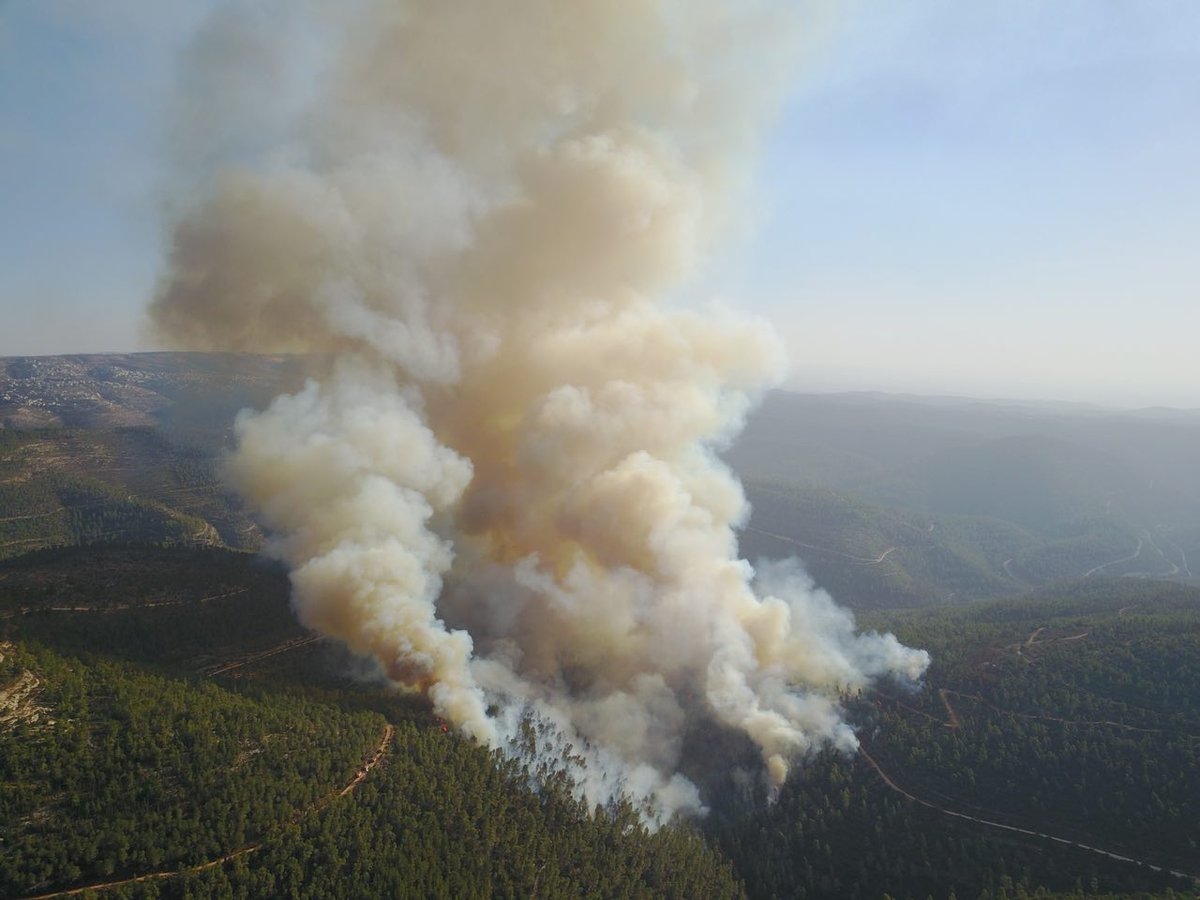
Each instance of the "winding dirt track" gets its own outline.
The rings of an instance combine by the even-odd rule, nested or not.
[[[1015,560],[1011,558],[1003,561],[1002,566],[1007,576],[1020,584],[1028,584],[1024,580],[1013,573],[1011,566],[1014,561]]]
[[[900,787],[880,766],[864,747],[860,745],[858,752],[889,788],[916,803],[949,816],[994,828],[1044,839],[1071,846],[1116,860],[1144,867],[1156,872],[1165,873],[1200,883],[1200,875],[1159,866],[1134,858],[1051,834],[984,819],[954,810],[917,796]]]
[[[249,588],[243,587],[217,594],[195,598],[161,600],[137,603],[119,603],[106,606],[87,605],[65,606],[21,607],[0,613],[0,618],[11,618],[17,615],[26,615],[49,612],[68,613],[103,614],[136,610],[195,605],[239,595],[248,592]]]
[[[65,511],[65,507],[60,508],[49,512],[40,513],[5,517],[0,518],[0,523],[44,518],[52,516]]]
[[[948,714],[948,718],[944,725],[950,729],[957,729],[961,726],[961,722],[956,712],[950,703],[948,696],[949,691],[943,688],[938,691],[941,700]]]
[[[1144,547],[1144,542],[1140,537],[1137,541],[1137,546],[1132,554],[1100,564],[1084,573],[1082,577],[1087,578],[1111,566],[1124,562],[1128,562],[1138,558],[1141,554]]]
[[[199,598],[162,600],[139,603],[123,603],[106,606],[52,606],[28,609],[22,609],[23,613],[40,612],[95,613],[99,614],[135,610],[195,605],[239,595],[248,592],[249,588],[240,588]]]
[[[263,847],[264,841],[257,841],[237,849],[215,859],[193,866],[144,874],[139,876],[86,885],[66,890],[28,896],[20,900],[47,900],[53,898],[75,896],[88,892],[107,890],[122,886],[170,878],[182,874],[193,874],[214,868],[234,859],[254,853]],[[347,784],[299,813],[293,821],[298,821],[324,808],[333,800],[346,796],[361,784],[368,774],[384,758],[394,736],[394,725],[388,724],[374,755],[361,767]]]
[[[383,759],[394,736],[394,725],[388,724],[385,728],[384,734],[374,756],[358,771],[352,780],[337,793],[337,797],[344,797],[353,791],[366,777],[373,768]]]
[[[305,637],[292,639],[263,651],[243,657],[227,663],[222,664],[206,673],[211,677],[222,675],[267,658],[309,645],[321,639],[321,635],[312,635]]]
[[[884,562],[887,557],[898,550],[898,546],[890,546],[877,556],[870,558],[856,556],[827,548],[802,542],[788,536],[748,526],[743,530],[766,536],[792,545],[803,549],[831,555],[865,565],[878,565]]]
[[[938,693],[949,711],[950,707],[946,697],[951,694],[974,701],[1000,714],[1016,718],[1053,722],[1066,725],[1081,726],[1110,727],[1128,731],[1152,734],[1168,734],[1193,740],[1200,740],[1200,736],[1164,729],[1139,727],[1112,720],[1083,720],[1036,714],[1018,712],[1000,707],[988,702],[978,695],[968,694],[943,687]],[[958,727],[947,721],[947,727]],[[953,716],[956,723],[958,716]],[[1063,638],[1067,640],[1074,638]]]

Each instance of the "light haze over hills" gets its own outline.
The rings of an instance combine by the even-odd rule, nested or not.
[[[859,1],[809,5],[812,30],[791,98],[767,142],[740,239],[717,253],[686,294],[702,301],[717,295],[761,313],[781,332],[793,358],[790,387],[802,390],[877,390],[1088,401],[1120,406],[1200,407],[1200,373],[1188,339],[1197,329],[1195,237],[1200,231],[1195,163],[1200,145],[1200,8],[1181,0],[1116,5]],[[199,0],[165,6],[133,0],[105,3],[103,14],[83,0],[0,6],[0,190],[7,199],[0,216],[0,355],[148,350],[141,342],[141,313],[160,273],[160,187],[170,139],[163,109],[196,29],[214,4]]]

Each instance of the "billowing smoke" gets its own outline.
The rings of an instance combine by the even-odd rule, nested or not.
[[[731,220],[736,189],[799,34],[788,4],[749,0],[355,0],[337,6],[257,3],[221,8],[195,42],[184,79],[169,268],[150,312],[159,337],[192,348],[311,353],[333,361],[318,380],[238,420],[232,478],[273,534],[272,551],[291,565],[296,610],[304,623],[378,659],[392,680],[427,691],[438,713],[481,742],[507,747],[529,711],[553,724],[594,762],[580,777],[590,800],[621,792],[650,800],[661,812],[700,807],[697,789],[676,771],[688,725],[707,720],[750,737],[777,784],[793,760],[816,745],[856,746],[836,696],[887,672],[917,678],[929,659],[886,635],[857,635],[850,617],[793,570],[755,571],[738,557],[736,531],[749,511],[740,485],[715,455],[737,432],[753,399],[783,371],[780,348],[765,324],[719,309],[684,304],[687,286]]]

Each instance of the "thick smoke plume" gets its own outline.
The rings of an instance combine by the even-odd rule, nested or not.
[[[662,813],[701,806],[696,788],[676,772],[687,727],[706,720],[749,736],[777,784],[793,760],[815,745],[856,746],[836,696],[887,672],[919,677],[928,658],[885,635],[857,635],[850,616],[785,568],[756,573],[738,557],[736,531],[748,513],[741,487],[714,453],[736,434],[753,399],[782,372],[780,348],[764,324],[727,312],[673,304],[731,219],[731,202],[797,35],[787,4],[738,0],[519,0],[356,0],[335,7],[256,3],[220,9],[196,40],[183,81],[169,268],[150,312],[159,337],[189,348],[312,353],[334,361],[320,379],[239,420],[231,475],[275,536],[271,550],[291,565],[296,609],[304,623],[379,659],[392,680],[425,690],[439,713],[482,742],[504,747],[529,710],[554,723],[593,757],[582,783],[591,800],[620,792],[649,799]]]

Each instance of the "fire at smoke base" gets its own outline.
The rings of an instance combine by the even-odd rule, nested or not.
[[[313,4],[230,4],[220,8],[198,36],[185,68],[177,114],[185,129],[171,201],[172,250],[150,317],[158,338],[190,348],[317,353],[337,360],[319,380],[237,420],[238,447],[228,472],[274,536],[269,550],[291,566],[295,606],[302,622],[378,659],[393,681],[425,690],[439,713],[478,741],[505,748],[530,710],[593,755],[580,787],[591,802],[620,793],[647,800],[659,816],[701,808],[698,790],[677,771],[688,723],[712,721],[745,734],[758,746],[772,782],[783,782],[790,761],[817,746],[856,747],[835,696],[885,674],[919,678],[929,658],[886,635],[856,635],[852,619],[792,567],[755,571],[738,557],[736,531],[749,512],[741,487],[715,454],[736,435],[753,400],[783,372],[782,352],[766,324],[731,312],[671,303],[727,227],[754,142],[781,84],[764,84],[764,73],[786,71],[798,32],[787,3],[746,0],[521,0],[489,4],[418,0],[356,0],[333,11]]]

